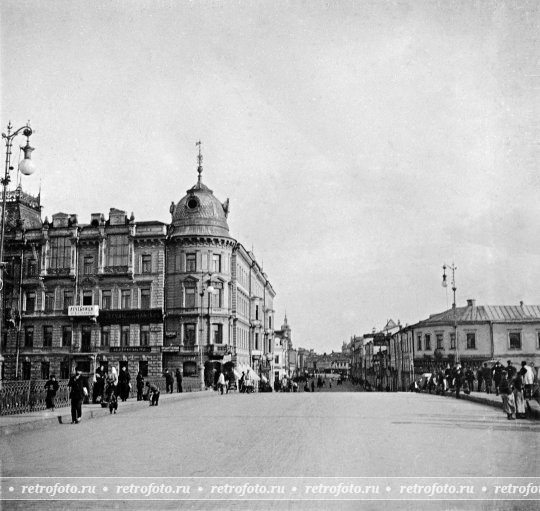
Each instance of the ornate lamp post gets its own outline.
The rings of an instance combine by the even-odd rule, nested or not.
[[[199,333],[199,364],[200,386],[201,391],[206,389],[204,375],[203,350],[203,306],[204,296],[207,291],[208,295],[208,316],[210,322],[210,295],[214,292],[214,288],[212,285],[212,275],[208,273],[206,281],[204,276],[201,279],[199,296],[200,294],[200,310]]]
[[[446,270],[447,268],[452,271],[452,278],[451,282],[453,294],[453,305],[452,303],[453,315],[454,340],[455,346],[455,363],[457,364],[459,361],[458,336],[457,327],[457,321],[456,298],[456,292],[457,288],[455,282],[455,272],[457,268],[452,262],[452,265],[443,264],[442,286],[446,288],[447,286],[447,279]]]
[[[35,166],[31,159],[31,154],[34,149],[29,145],[29,139],[33,132],[29,124],[14,131],[10,121],[7,127],[7,133],[2,133],[2,137],[5,141],[6,147],[5,170],[4,177],[0,179],[2,186],[2,205],[1,220],[0,243],[0,365],[3,370],[3,357],[1,352],[3,341],[4,306],[3,285],[3,275],[5,264],[3,260],[4,256],[5,223],[6,219],[6,203],[7,187],[11,180],[10,172],[14,169],[11,165],[11,159],[13,139],[21,133],[28,138],[25,146],[20,148],[24,151],[24,159],[18,164],[18,170],[24,175],[29,175],[33,174],[35,170]],[[0,383],[3,378],[3,371],[0,375]]]

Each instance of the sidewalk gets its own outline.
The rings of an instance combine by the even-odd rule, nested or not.
[[[9,435],[25,431],[30,431],[61,423],[71,424],[71,409],[68,405],[64,407],[56,408],[55,411],[44,410],[14,415],[0,416],[0,438]],[[161,393],[159,401],[160,405],[173,402],[195,398],[203,398],[207,397],[218,396],[218,392],[211,390],[188,392],[167,394]],[[106,416],[110,414],[109,409],[101,407],[99,404],[87,404],[82,406],[82,421]],[[130,411],[150,405],[147,401],[137,401],[136,399],[130,398],[127,402],[119,402],[118,414],[126,411]]]
[[[468,395],[462,392],[460,394],[461,399],[495,407],[502,408],[502,401],[501,397],[494,394],[487,394],[483,392],[472,392]],[[528,417],[533,419],[540,420],[540,405],[536,400],[532,399],[533,400],[526,400],[526,408],[528,413]],[[455,399],[455,393],[448,392],[444,396]]]

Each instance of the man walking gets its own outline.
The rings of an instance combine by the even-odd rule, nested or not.
[[[183,392],[182,385],[182,374],[179,368],[177,368],[176,371],[175,375],[177,384],[177,392],[181,393]]]
[[[81,420],[83,399],[88,392],[85,386],[81,375],[82,373],[81,369],[77,367],[74,375],[72,375],[68,383],[68,387],[70,391],[69,395],[71,403],[71,408],[72,424],[78,424]]]
[[[168,368],[166,368],[164,376],[165,376],[166,384],[166,393],[173,393],[173,387],[174,379]]]
[[[492,370],[489,368],[487,363],[484,363],[482,370],[481,368],[482,373],[482,377],[485,383],[485,387],[486,391],[487,394],[491,394],[492,390]]]

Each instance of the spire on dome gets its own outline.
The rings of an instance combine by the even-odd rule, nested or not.
[[[201,151],[202,142],[199,140],[196,144],[199,148],[199,153],[197,158],[198,160],[198,166],[197,170],[198,174],[198,184],[200,187],[201,181],[201,175],[203,170],[202,163],[203,161],[203,157]]]

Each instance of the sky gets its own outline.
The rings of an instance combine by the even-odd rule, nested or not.
[[[180,200],[197,179],[196,141],[201,140],[204,162],[203,181],[222,202],[230,197],[229,227],[232,236],[254,252],[276,292],[276,324],[287,314],[294,345],[322,352],[338,351],[352,336],[382,329],[390,318],[409,325],[452,306],[452,291],[441,286],[442,265],[455,263],[457,306],[474,297],[479,305],[540,304],[539,97],[540,88],[539,45],[540,4],[536,0],[458,1],[385,0],[227,1],[3,0],[0,18],[0,122],[4,132],[10,119],[16,129],[31,120],[33,157],[39,171],[21,182],[24,190],[42,195],[43,217],[59,212],[77,214],[80,223],[89,223],[91,213],[122,209],[140,220],[170,221],[169,205]]]

